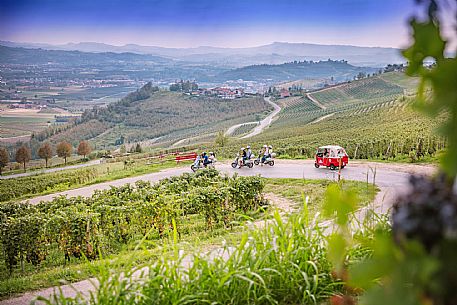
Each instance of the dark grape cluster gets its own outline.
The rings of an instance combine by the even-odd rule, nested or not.
[[[457,239],[457,195],[454,193],[452,180],[448,178],[444,173],[432,178],[421,176],[411,176],[410,181],[411,189],[407,194],[400,197],[394,205],[392,218],[393,222],[393,231],[396,242],[399,242],[405,238],[409,240],[413,239],[421,242],[428,251],[432,250],[434,246],[438,244],[444,239]]]

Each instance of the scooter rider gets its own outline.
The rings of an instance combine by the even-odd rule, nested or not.
[[[247,148],[247,154],[246,152],[247,156],[246,155],[247,160],[248,160],[252,158],[252,151],[250,146],[249,145],[245,148]]]
[[[214,163],[216,161],[214,152],[210,152],[209,154],[209,158],[208,158],[210,163]]]
[[[203,164],[205,167],[210,163],[208,155],[207,156],[206,152],[203,152],[202,154]]]
[[[263,155],[261,161],[262,164],[265,163],[265,162],[269,155],[269,149],[267,145],[264,145],[263,148],[262,153],[263,151]]]
[[[271,158],[272,157],[273,149],[272,145],[269,145],[268,148],[268,158]]]
[[[194,162],[194,166],[199,167],[200,163],[202,159],[202,154],[197,154],[197,156]]]
[[[247,153],[245,148],[243,147],[242,147],[239,154],[239,168],[241,168],[245,161],[247,157]]]

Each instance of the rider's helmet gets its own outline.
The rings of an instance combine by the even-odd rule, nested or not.
[[[246,149],[244,148],[243,146],[240,150],[242,151]]]
[[[267,148],[268,146],[267,145],[263,145],[263,148]]]
[[[209,155],[214,155],[214,152],[209,152]]]
[[[203,152],[202,155],[205,156],[206,154],[206,152]]]
[[[267,147],[270,149],[274,148],[270,145]]]
[[[251,147],[249,145],[245,148],[250,149]]]

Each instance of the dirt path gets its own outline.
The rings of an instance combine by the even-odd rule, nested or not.
[[[328,108],[322,104],[316,99],[313,97],[308,93],[306,93],[306,97],[312,101],[314,103],[320,108],[324,110]]]
[[[307,124],[313,124],[321,121],[328,118],[333,116],[334,114],[335,116],[335,113],[331,113],[320,117],[309,123]]]

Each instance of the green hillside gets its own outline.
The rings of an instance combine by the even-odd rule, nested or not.
[[[313,157],[316,147],[323,145],[337,144],[344,146],[351,157],[382,159],[394,158],[399,159],[427,156],[434,156],[435,152],[445,147],[445,141],[435,136],[435,130],[439,123],[413,110],[411,106],[414,97],[403,95],[412,91],[418,79],[408,77],[398,72],[393,72],[341,85],[312,93],[312,97],[319,102],[320,106],[306,96],[296,96],[275,101],[283,108],[270,127],[260,134],[248,140],[235,140],[234,147],[249,144],[255,148],[260,147],[264,144],[272,144],[277,153],[292,157]],[[232,153],[230,147],[221,149],[220,153],[227,154]]]
[[[319,122],[311,124],[296,125],[290,124],[273,125],[264,133],[252,139],[251,143],[255,143],[258,147],[264,143],[271,143],[275,146],[275,150],[280,153],[295,157],[303,156],[312,157],[315,150],[318,146],[336,144],[345,147],[351,157],[362,158],[376,158],[393,157],[401,155],[407,156],[410,151],[421,145],[424,152],[434,152],[444,145],[443,141],[434,135],[434,130],[439,123],[425,116],[420,115],[410,107],[411,99],[401,99],[351,111],[349,110],[337,113]]]
[[[298,96],[300,97],[293,97],[282,99],[276,101],[282,109],[277,118],[273,123],[271,128],[280,128],[290,126],[299,126],[310,122],[323,115],[325,112],[308,98]]]
[[[321,90],[310,94],[310,96],[318,100],[322,104],[326,106],[335,106],[342,103],[349,102],[355,102],[359,101],[366,102],[371,100],[380,99],[388,100],[389,99],[394,99],[400,95],[404,94],[405,88],[395,82],[388,82],[378,76],[376,76],[356,81]]]
[[[157,138],[172,141],[199,134],[215,132],[223,127],[233,125],[239,122],[254,120],[262,112],[268,113],[272,107],[261,97],[242,98],[233,100],[226,100],[214,98],[188,96],[183,94],[159,90],[148,84],[139,90],[130,94],[118,102],[110,104],[107,108],[96,108],[83,114],[81,121],[72,126],[60,130],[48,129],[35,137],[42,141],[48,139],[52,142],[58,142],[64,139],[75,144],[82,139],[91,140],[94,144],[109,147],[122,143],[122,138],[126,142],[134,142]]]

